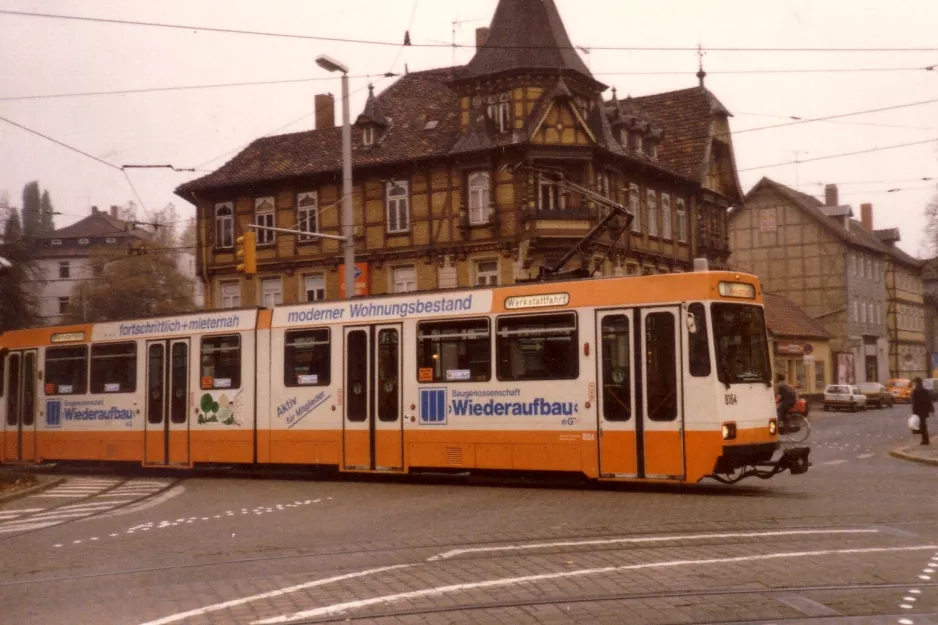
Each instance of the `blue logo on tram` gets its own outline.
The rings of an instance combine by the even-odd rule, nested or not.
[[[62,400],[46,400],[45,422],[47,427],[56,428],[61,426],[62,406]]]
[[[420,423],[435,424],[445,425],[447,420],[446,392],[446,388],[429,388],[420,390]]]

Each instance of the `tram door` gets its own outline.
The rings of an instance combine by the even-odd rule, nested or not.
[[[164,466],[189,466],[189,338],[175,340],[151,341],[147,343],[145,464]]]
[[[634,312],[629,310],[598,312],[597,319],[599,355],[598,362],[598,421],[600,453],[600,474],[604,477],[638,477],[638,453],[635,381],[635,368],[633,364],[635,357],[633,322]]]
[[[640,313],[641,343],[642,416],[640,421],[643,477],[650,478],[670,479],[683,478],[685,474],[684,455],[684,429],[681,366],[681,309],[675,306],[642,309]]]
[[[7,357],[6,413],[3,457],[7,462],[30,462],[36,460],[36,430],[37,350],[10,352]],[[0,385],[4,381],[0,377]]]
[[[374,471],[403,471],[403,425],[401,399],[402,327],[399,323],[350,327],[344,329],[345,365],[344,377],[343,466],[346,470]]]

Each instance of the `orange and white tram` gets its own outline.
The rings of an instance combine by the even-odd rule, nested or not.
[[[753,275],[725,272],[693,273],[554,282],[322,302],[265,309],[211,311],[170,317],[13,331],[0,335],[0,459],[7,464],[52,461],[110,461],[185,468],[200,464],[320,465],[352,472],[398,472],[470,470],[575,472],[603,480],[695,482],[707,477],[732,482],[747,476],[770,477],[786,469],[799,474],[808,469],[808,448],[789,449],[774,461],[779,444],[760,285]]]

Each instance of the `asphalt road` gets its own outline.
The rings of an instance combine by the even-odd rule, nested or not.
[[[685,487],[631,486],[497,485],[449,480],[235,479],[218,475],[154,474],[73,476],[57,488],[0,506],[0,622],[50,624],[278,623],[361,622],[413,624],[446,623],[569,623],[938,624],[938,468],[889,458],[887,451],[914,440],[906,430],[907,406],[889,410],[813,415],[811,471],[801,476],[785,475],[728,486],[712,483]]]

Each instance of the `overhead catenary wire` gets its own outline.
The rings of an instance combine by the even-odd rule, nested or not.
[[[871,148],[849,152],[789,161],[738,169],[739,173],[751,171],[795,164],[825,160],[877,152],[938,142],[938,137],[924,140],[899,144]]]
[[[216,27],[201,25],[190,25],[148,21],[32,12],[8,10],[0,10],[0,15],[80,21],[192,31],[200,31],[229,34],[330,42],[393,47],[400,47],[400,42],[278,32]],[[938,52],[938,47],[708,47],[709,52],[780,52],[835,53],[907,52],[912,53]],[[698,46],[625,46],[572,44],[560,48],[575,49],[586,47],[592,51],[696,52]],[[431,48],[472,47],[471,44],[412,43],[413,47]],[[501,46],[489,44],[491,49],[544,49],[548,46],[523,46],[519,45]],[[552,50],[559,46],[550,46]]]

